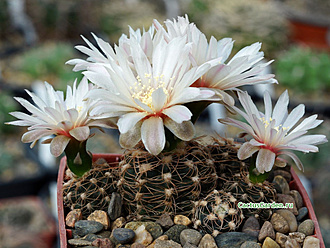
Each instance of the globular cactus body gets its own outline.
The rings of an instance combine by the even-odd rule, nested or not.
[[[264,183],[257,183],[255,184],[249,181],[248,175],[238,180],[234,181],[229,181],[224,184],[223,190],[227,192],[231,192],[234,197],[240,202],[245,203],[260,203],[262,202],[267,203],[271,203],[275,202],[276,195],[276,191],[273,185],[267,181],[262,182]],[[255,216],[262,221],[268,220],[272,214],[272,210],[269,208],[244,208],[243,211],[245,217]]]
[[[183,214],[188,216],[192,215],[193,201],[196,201],[204,190],[206,194],[215,188],[217,179],[213,163],[208,154],[204,152],[203,147],[198,142],[191,142],[187,144],[183,143],[179,148],[171,152],[164,152],[157,156],[150,155],[149,153],[141,149],[129,150],[125,152],[123,160],[120,164],[120,180],[118,183],[118,187],[130,214],[134,217],[140,219],[156,219],[164,213],[175,214]]]
[[[222,188],[223,184],[228,181],[234,180],[235,178],[239,178],[248,173],[248,160],[241,161],[237,156],[238,149],[240,148],[241,144],[236,142],[232,139],[228,139],[220,137],[216,138],[214,136],[213,140],[213,144],[206,146],[211,156],[215,166],[218,177],[218,188]]]
[[[195,203],[194,218],[194,222],[195,228],[200,229],[206,233],[212,234],[215,238],[219,233],[230,231],[234,231],[238,229],[244,218],[244,216],[240,208],[237,207],[237,199],[230,194],[223,191],[215,190],[201,200]]]
[[[86,217],[95,210],[100,210],[107,211],[109,205],[111,194],[117,190],[117,185],[118,175],[117,168],[105,162],[101,163],[94,164],[92,169],[84,174],[81,178],[72,177],[72,173],[68,170],[67,174],[71,174],[71,179],[65,182],[63,186],[63,197],[65,206],[71,209],[81,209],[83,216]]]

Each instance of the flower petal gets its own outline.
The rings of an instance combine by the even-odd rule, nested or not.
[[[272,106],[271,97],[268,91],[266,91],[264,95],[264,99],[265,111],[265,118],[266,120],[270,120],[270,118],[272,115]]]
[[[141,133],[142,141],[148,151],[149,152],[154,155],[157,155],[164,149],[166,140],[165,137],[165,133],[162,118],[158,117],[151,117],[143,121],[143,123],[141,127]]]
[[[304,168],[302,163],[298,157],[293,153],[288,151],[281,151],[283,152],[279,152],[278,155],[286,155],[290,157],[294,162],[298,168],[300,170],[304,171]]]
[[[137,145],[137,144],[141,139],[141,129],[142,121],[140,121],[131,129],[129,131],[125,133],[121,133],[119,138],[119,142],[122,147],[127,149],[132,148]]]
[[[256,165],[257,170],[261,173],[268,172],[271,170],[274,165],[275,161],[276,154],[273,152],[267,149],[260,149],[257,156]]]
[[[283,127],[288,128],[289,131],[303,116],[305,112],[305,105],[303,104],[301,104],[299,105],[293,109],[286,119],[284,123],[283,122]]]
[[[133,113],[128,113],[124,115],[119,119],[117,124],[119,129],[120,133],[125,133],[127,132],[135,126],[137,122],[138,122],[145,117],[146,117],[146,113],[140,112],[131,112]]]
[[[315,145],[322,144],[327,142],[326,136],[324,135],[306,135],[301,137],[300,137],[291,142],[293,144],[298,144],[296,145],[302,144],[306,144]]]
[[[181,123],[178,123],[168,118],[166,118],[164,122],[166,127],[177,137],[182,140],[187,141],[191,140],[194,136],[195,134],[195,130],[194,126],[191,121],[185,121]]]
[[[175,105],[171,107],[164,110],[163,113],[169,117],[169,118],[178,123],[182,123],[183,121],[187,121],[191,119],[192,114],[190,110],[186,107],[181,105]]]
[[[79,141],[82,141],[87,140],[90,134],[90,128],[87,126],[80,126],[82,127],[77,127],[69,131],[70,135],[74,138]]]
[[[312,129],[320,125],[323,121],[324,120],[317,120],[317,115],[315,114],[305,119],[293,130],[290,132],[292,133],[296,132],[301,131]]]
[[[165,102],[166,104],[167,97],[162,88],[158,88],[160,89],[155,90],[152,95],[152,104],[153,106],[155,111],[157,112],[164,108]]]
[[[261,149],[259,148],[261,147],[255,146],[253,145],[248,142],[245,142],[240,148],[238,151],[237,155],[240,160],[244,160],[250,157],[256,152]]]
[[[273,120],[274,118],[276,122],[276,126],[278,126],[283,123],[283,121],[287,116],[287,110],[289,102],[289,98],[287,90],[285,90],[281,95],[278,100],[274,107],[272,117]]]
[[[228,124],[239,128],[242,129],[251,135],[253,135],[254,137],[255,133],[254,130],[247,124],[241,121],[240,121],[230,118],[226,117],[228,118],[219,119],[217,120],[221,123],[226,125]]]
[[[50,130],[40,129],[35,129],[37,130],[32,130],[25,133],[23,135],[21,139],[23,143],[28,143],[36,141],[43,137],[54,134],[54,132]]]
[[[52,155],[56,157],[60,156],[64,151],[66,147],[70,141],[70,138],[66,136],[62,135],[59,135],[52,139],[50,146],[50,150]]]

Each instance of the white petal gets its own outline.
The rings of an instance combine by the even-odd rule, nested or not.
[[[305,112],[305,105],[303,104],[301,104],[299,105],[293,109],[286,119],[284,123],[283,122],[283,127],[288,128],[290,130],[303,116]]]
[[[298,157],[293,153],[286,151],[281,151],[283,152],[279,152],[278,155],[286,155],[290,157],[294,162],[299,169],[303,171],[304,171],[304,168],[302,163]]]
[[[290,143],[294,144],[298,144],[296,145],[303,144],[308,144],[315,145],[322,144],[327,142],[326,136],[324,135],[306,135],[304,136],[303,136],[294,140],[294,141]]]
[[[252,145],[255,146],[265,146],[265,144],[263,143],[261,143],[255,140],[256,139],[252,139],[248,142]]]
[[[165,133],[162,118],[158,117],[151,117],[143,121],[143,123],[141,127],[141,131],[142,141],[148,151],[149,152],[154,155],[157,155],[164,149],[166,140],[165,137]]]
[[[28,143],[36,141],[43,137],[53,134],[54,134],[54,132],[49,130],[42,129],[38,129],[36,130],[32,130],[25,133],[23,135],[21,139],[23,143]]]
[[[281,95],[278,100],[274,107],[273,112],[272,119],[275,119],[276,121],[276,126],[283,124],[283,120],[287,117],[287,110],[289,102],[289,98],[287,90],[285,90]]]
[[[70,135],[76,139],[76,140],[81,141],[87,140],[90,134],[90,128],[87,126],[80,126],[82,127],[77,127],[69,131]]]
[[[165,122],[165,126],[177,137],[182,140],[187,141],[191,140],[194,137],[195,133],[195,129],[193,124],[189,121],[185,121],[179,124],[168,118],[166,118],[164,124]]]
[[[271,170],[274,165],[275,161],[276,154],[273,152],[267,149],[260,149],[257,156],[256,165],[257,170],[261,173],[268,172]]]
[[[199,98],[201,94],[201,90],[199,88],[191,87],[187,87],[189,88],[185,88],[181,91],[177,91],[173,92],[173,98],[171,102],[169,104],[171,105],[182,104],[199,100]]]
[[[182,123],[183,121],[187,121],[191,119],[192,114],[190,110],[186,107],[182,105],[175,105],[171,107],[164,110],[163,113],[164,114],[168,116],[169,118],[178,123]]]
[[[284,150],[288,149],[298,151],[304,152],[305,153],[314,152],[314,153],[319,151],[318,147],[314,145],[298,144],[296,145],[288,145],[278,146],[277,148],[280,150]]]
[[[127,149],[132,148],[138,144],[138,143],[141,139],[141,129],[142,121],[141,121],[137,123],[132,129],[125,133],[121,133],[119,138],[119,142],[122,147]]]
[[[96,127],[107,128],[118,129],[118,126],[116,124],[117,121],[116,118],[104,118],[106,119],[95,120],[91,120],[93,121],[89,122],[88,126],[91,127]]]
[[[52,139],[50,146],[50,150],[52,155],[56,157],[60,156],[64,151],[66,147],[70,141],[70,138],[66,136],[62,135],[59,135]]]
[[[153,92],[152,97],[152,104],[156,112],[159,112],[163,107],[164,109],[165,102],[166,104],[167,97],[162,88],[159,88]]]
[[[323,121],[324,120],[316,120],[317,116],[316,114],[305,119],[293,130],[290,132],[292,133],[296,132],[301,131],[312,129],[320,125]]]
[[[231,125],[239,128],[242,129],[251,135],[255,136],[256,135],[253,129],[247,124],[243,122],[230,118],[226,117],[228,118],[220,119],[218,119],[219,122],[226,125]]]
[[[132,129],[137,123],[145,117],[147,116],[146,113],[142,112],[131,112],[133,113],[128,113],[124,115],[119,119],[117,124],[119,129],[120,133],[125,133]]]
[[[241,103],[247,114],[248,114],[251,118],[253,114],[254,115],[258,118],[260,118],[260,115],[258,110],[256,106],[247,92],[241,92],[239,91],[238,93],[239,99]]]
[[[270,118],[272,115],[272,104],[270,95],[268,91],[266,91],[264,95],[264,99],[265,113],[265,118],[266,120],[270,120]]]
[[[244,160],[250,157],[261,148],[253,145],[248,142],[245,142],[240,148],[237,154],[237,155],[240,160]]]

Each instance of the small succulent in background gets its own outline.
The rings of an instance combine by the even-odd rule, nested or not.
[[[297,47],[293,46],[288,50],[282,53],[278,58],[274,64],[274,68],[277,76],[280,81],[282,86],[287,87],[296,92],[296,94],[302,94],[305,100],[307,97],[310,101],[313,96],[315,100],[330,92],[330,73],[325,73],[330,67],[330,55],[327,53],[314,51],[306,47]]]

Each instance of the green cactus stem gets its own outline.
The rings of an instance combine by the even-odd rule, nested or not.
[[[257,155],[255,154],[253,154],[251,158],[251,160],[249,170],[249,178],[252,183],[263,183],[269,176],[269,172],[262,173],[258,172],[257,168],[256,167],[256,161]]]
[[[86,146],[87,140],[83,141],[82,142],[72,138],[68,144],[65,150],[65,152],[67,159],[67,163],[68,167],[76,176],[81,177],[88,171],[91,169],[92,165],[92,154],[90,153],[86,150]]]

